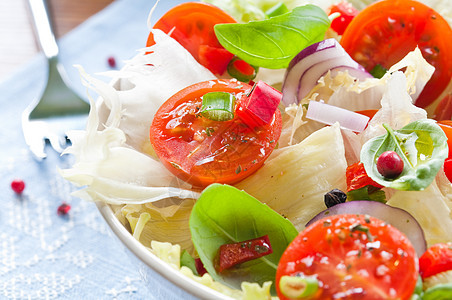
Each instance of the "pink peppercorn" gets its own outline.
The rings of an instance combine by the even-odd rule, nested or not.
[[[115,68],[116,66],[116,60],[113,56],[109,56],[107,60],[108,64],[111,68]]]
[[[20,194],[24,191],[25,187],[25,184],[23,180],[19,179],[14,179],[11,183],[11,187],[14,192],[18,194]]]
[[[404,167],[404,163],[401,157],[394,151],[385,151],[378,157],[377,162],[377,169],[380,174],[385,177],[389,179],[394,179],[398,177],[403,171]]]
[[[66,215],[67,215],[71,208],[71,206],[70,205],[66,203],[62,203],[58,208],[57,210],[57,214],[61,216]]]

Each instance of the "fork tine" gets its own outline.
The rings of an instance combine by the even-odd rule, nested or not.
[[[29,105],[22,114],[22,129],[26,144],[27,144],[30,150],[39,161],[47,157],[46,153],[44,152],[45,146],[45,141],[41,135],[36,131],[30,123],[29,118],[29,113],[31,109]]]
[[[63,152],[66,145],[66,141],[65,137],[61,137],[55,134],[56,135],[51,134],[53,135],[48,135],[47,138],[49,141],[52,147],[56,152],[61,153]]]
[[[31,151],[38,160],[46,158],[45,148],[48,140],[53,149],[59,153],[63,152],[67,144],[65,132],[70,129],[74,129],[75,123],[69,124],[63,123],[63,120],[70,116],[81,115],[86,116],[89,111],[90,105],[82,99],[69,86],[66,74],[63,67],[58,61],[58,55],[59,51],[52,25],[46,0],[28,0],[30,7],[39,43],[48,62],[48,76],[46,86],[39,100],[32,103],[26,108],[22,116],[22,124],[25,140]]]

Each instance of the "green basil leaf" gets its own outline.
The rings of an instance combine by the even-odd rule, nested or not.
[[[183,250],[182,254],[181,252],[180,263],[180,267],[185,266],[192,270],[193,274],[198,275],[199,275],[196,268],[196,263],[194,258],[185,250]]]
[[[367,186],[347,192],[347,201],[366,200],[375,201],[379,202],[386,203],[386,196],[384,191],[380,189],[370,185],[367,185]]]
[[[394,131],[386,125],[382,125],[387,129],[387,134],[371,139],[363,145],[361,152],[361,160],[368,175],[376,182],[384,186],[400,190],[412,190],[417,191],[422,190],[429,186],[440,169],[448,155],[447,137],[434,120],[428,119],[411,122],[400,130]],[[400,176],[394,179],[387,179],[378,172],[376,163],[379,156],[386,151],[395,151],[402,159],[404,163],[404,168]]]
[[[262,21],[255,21],[247,23],[239,23],[217,24],[214,28],[217,37],[221,45],[230,52],[236,55],[251,65],[267,68],[274,69],[286,68],[294,57],[302,50],[308,46],[324,39],[325,34],[330,25],[330,21],[324,11],[320,8],[314,5],[308,5],[296,7],[292,12],[287,13]]]
[[[255,282],[262,284],[267,281],[274,281],[277,267],[281,256],[289,244],[298,234],[292,223],[267,206],[245,192],[228,185],[212,184],[204,190],[194,206],[191,214],[189,224],[193,242],[196,250],[208,273],[216,280],[234,288],[240,288],[242,281]],[[220,274],[215,267],[218,251],[222,244],[234,243],[256,238],[268,234],[273,251],[272,254],[243,263]],[[276,292],[273,284],[272,293]]]

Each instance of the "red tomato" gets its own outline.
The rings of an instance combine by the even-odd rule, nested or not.
[[[437,120],[451,120],[452,118],[452,92],[451,92],[445,96],[438,104],[438,105],[435,110],[435,113],[434,118]]]
[[[340,35],[342,35],[347,27],[353,19],[359,12],[358,10],[353,7],[351,3],[346,2],[348,1],[343,1],[338,3],[331,6],[329,10],[329,14],[336,13],[340,13],[340,16],[334,19],[331,24],[331,28],[335,31]]]
[[[236,80],[212,80],[195,84],[184,89],[174,95],[165,102],[156,113],[150,129],[150,139],[155,151],[164,165],[178,177],[196,186],[203,187],[215,182],[233,184],[245,178],[261,167],[276,145],[281,133],[281,113],[277,110],[268,124],[258,127],[248,127],[237,115],[230,121],[212,121],[202,116],[199,112],[201,107],[203,95],[210,92],[226,92],[234,94],[236,98],[236,109],[240,106],[241,98],[245,99],[252,87]]]
[[[448,158],[452,158],[452,121],[450,120],[440,120],[442,121],[438,121],[437,123],[441,128],[445,134],[446,134],[449,151]]]
[[[357,113],[367,116],[371,119],[375,116],[374,115],[379,111],[376,109],[368,109],[370,110],[366,110],[356,111]]]
[[[413,0],[383,0],[370,5],[358,14],[349,25],[342,36],[341,44],[352,57],[369,71],[379,64],[387,69],[400,60],[409,52],[413,50],[418,46],[426,60],[436,68],[432,77],[423,90],[416,102],[418,107],[426,108],[434,102],[448,86],[452,76],[452,31],[447,22],[437,12],[423,4]]]
[[[347,167],[346,171],[346,175],[347,191],[350,191],[362,188],[366,186],[370,185],[374,186],[378,188],[384,187],[380,185],[370,178],[367,174],[365,170],[364,165],[360,162],[358,162]]]
[[[224,49],[218,41],[214,32],[214,25],[221,23],[237,23],[234,19],[226,13],[215,6],[209,4],[198,2],[188,2],[176,6],[171,9],[160,18],[153,27],[159,29],[166,33],[172,32],[170,35],[192,54],[195,59],[215,74],[221,75],[225,72],[229,61],[232,59],[233,55]],[[155,44],[151,33],[147,42],[147,47]]]
[[[436,274],[447,271],[452,270],[452,244],[440,243],[442,244],[436,244],[430,247],[419,259],[419,264],[420,274],[423,278],[427,278]]]
[[[361,215],[335,215],[315,222],[300,233],[288,247],[282,256],[277,269],[276,280],[276,287],[280,299],[288,299],[281,293],[279,282],[282,276],[315,276],[320,284],[316,293],[310,299],[373,299],[410,299],[415,288],[418,275],[418,260],[414,249],[407,237],[398,230],[382,221],[372,217]]]
[[[452,183],[452,160],[451,158],[447,158],[444,163],[443,168],[446,176],[451,183]]]

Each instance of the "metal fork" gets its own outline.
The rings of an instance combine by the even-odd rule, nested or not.
[[[66,131],[72,129],[78,129],[84,122],[89,109],[89,104],[80,98],[68,85],[65,71],[62,65],[58,61],[58,57],[59,49],[56,41],[48,7],[46,0],[28,0],[33,18],[34,23],[39,42],[44,54],[48,61],[48,78],[46,86],[43,93],[40,98],[35,99],[24,111],[22,115],[22,127],[25,140],[31,151],[39,161],[46,157],[45,148],[47,140],[54,150],[61,153],[68,143]]]

